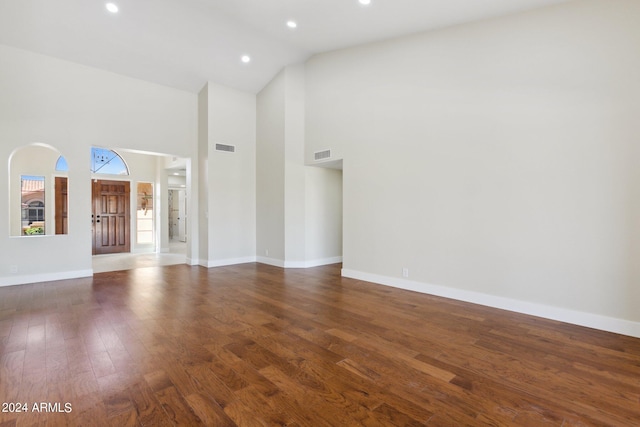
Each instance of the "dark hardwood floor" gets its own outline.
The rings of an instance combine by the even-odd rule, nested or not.
[[[0,288],[0,398],[5,410],[27,403],[27,412],[0,412],[0,425],[167,426],[171,425],[246,426],[278,425],[299,426],[401,426],[418,425],[441,426],[489,425],[510,426],[640,426],[640,339],[623,336],[343,278],[338,265],[301,270],[286,270],[257,264],[209,269],[180,265],[98,274],[93,278]]]

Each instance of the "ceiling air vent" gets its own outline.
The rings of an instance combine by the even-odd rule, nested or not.
[[[233,145],[229,145],[216,143],[215,145],[215,149],[216,151],[220,151],[234,153],[235,151],[235,146]]]
[[[331,150],[329,149],[327,150],[319,151],[314,153],[314,160],[318,161],[321,160],[327,159],[331,157]]]

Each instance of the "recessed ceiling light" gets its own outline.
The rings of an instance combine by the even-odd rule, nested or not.
[[[287,23],[287,26],[292,29],[298,28],[297,27],[297,23],[295,21],[291,20],[290,19]]]
[[[359,0],[359,2],[360,4],[365,6],[370,5],[371,1],[372,0]]]
[[[244,55],[241,57],[241,61],[244,63],[248,63],[252,60],[251,59],[248,55]]]
[[[119,9],[117,5],[113,3],[108,3],[106,4],[106,8],[109,12],[113,13],[117,13]]]

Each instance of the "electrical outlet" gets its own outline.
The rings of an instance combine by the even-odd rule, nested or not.
[[[402,270],[402,275],[404,278],[408,278],[409,276],[409,269],[406,267],[405,266]]]
[[[19,273],[18,272],[18,266],[16,265],[11,265],[10,268],[10,273],[15,274]]]
[[[267,249],[265,249],[265,256],[269,256],[269,250]]]

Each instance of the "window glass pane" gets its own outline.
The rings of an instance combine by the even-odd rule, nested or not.
[[[57,161],[56,163],[55,170],[58,171],[66,172],[69,170],[68,165],[66,159],[62,156],[60,156]]]
[[[94,173],[116,175],[129,175],[128,169],[123,159],[116,153],[112,150],[92,147],[91,154],[91,172]]]
[[[22,234],[27,236],[34,235],[40,235],[45,234],[45,180],[44,176],[21,175],[21,206]]]
[[[150,244],[154,243],[154,231],[153,208],[153,183],[137,183],[137,212],[136,216],[137,220],[137,244]]]

